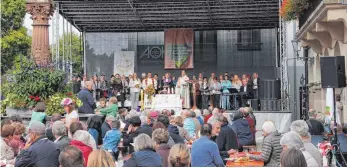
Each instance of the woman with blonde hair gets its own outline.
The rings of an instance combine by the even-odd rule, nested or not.
[[[94,151],[90,153],[88,160],[87,167],[114,167],[116,166],[110,153],[105,151],[106,150],[99,149],[98,150],[94,150]]]
[[[169,167],[189,167],[191,159],[190,152],[189,148],[184,144],[176,144],[171,148],[168,159]]]

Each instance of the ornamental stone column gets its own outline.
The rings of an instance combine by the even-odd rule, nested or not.
[[[26,11],[33,16],[30,17],[33,21],[33,25],[32,40],[31,54],[36,64],[40,66],[47,66],[50,64],[51,60],[50,54],[49,37],[49,31],[48,27],[49,27],[48,21],[53,14],[54,10],[52,0],[27,0],[26,7]]]

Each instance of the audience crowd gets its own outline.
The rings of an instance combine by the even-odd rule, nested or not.
[[[65,111],[65,117],[58,114],[52,115],[46,126],[41,119],[33,118],[27,129],[20,117],[16,116],[1,120],[1,165],[13,165],[17,167],[30,167],[34,166],[47,167],[113,167],[117,166],[130,167],[226,167],[227,159],[234,153],[245,151],[247,147],[256,145],[255,135],[257,131],[261,131],[264,138],[261,149],[261,155],[255,155],[250,152],[245,152],[250,159],[264,161],[264,166],[273,167],[321,167],[323,163],[322,157],[316,146],[311,143],[311,132],[317,132],[316,128],[310,128],[306,121],[298,120],[291,123],[290,132],[282,134],[278,131],[273,121],[266,121],[261,125],[262,130],[256,130],[256,119],[250,107],[242,108],[234,114],[223,113],[220,109],[211,107],[202,111],[198,109],[191,110],[183,109],[179,116],[174,116],[175,112],[167,110],[160,111],[150,110],[139,112],[133,110],[119,109],[112,105],[117,102],[117,98],[110,98],[109,106],[103,105],[96,114],[89,117],[86,123],[79,120],[79,116],[74,107],[74,103],[71,99],[67,98],[62,101],[62,107]],[[38,113],[42,111],[42,106],[37,110],[33,110]]]

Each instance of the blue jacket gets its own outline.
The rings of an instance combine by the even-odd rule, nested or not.
[[[29,148],[20,152],[15,161],[15,167],[59,167],[59,163],[58,159],[60,152],[60,151],[57,145],[53,142],[46,138],[42,137],[40,138],[34,142],[32,144]]]
[[[88,131],[88,132],[94,139],[96,143],[97,145],[99,141],[98,142],[99,136],[99,134],[97,130],[93,128],[89,128]]]
[[[202,137],[200,138],[193,143],[191,151],[191,167],[224,167],[224,164],[222,159],[220,155],[218,147],[216,143],[209,139],[209,137],[204,136],[200,136]]]
[[[231,126],[231,127],[234,131],[236,134],[240,145],[245,146],[245,145],[249,145],[253,143],[253,136],[252,134],[247,120],[237,117],[239,118],[234,118],[234,120]]]
[[[122,134],[118,129],[114,128],[113,129],[108,131],[103,139],[103,148],[108,151],[110,151],[117,152],[118,150],[118,145],[120,142]]]
[[[96,108],[96,102],[95,104],[94,99],[91,92],[87,89],[85,88],[78,93],[78,98],[82,101],[83,105],[77,109],[79,113],[92,114],[94,113],[94,109]]]
[[[156,150],[150,149],[146,149],[136,152],[135,151],[132,155],[131,153],[131,158],[126,161],[123,166],[124,167],[162,167],[162,162],[161,158],[159,154],[154,151]]]

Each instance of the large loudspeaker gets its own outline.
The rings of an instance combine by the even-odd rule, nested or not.
[[[321,74],[322,88],[341,88],[346,86],[345,67],[345,60],[344,56],[325,56],[320,58]]]
[[[281,91],[280,93],[281,85],[281,81],[279,80],[260,80],[259,91],[259,98],[262,99],[280,99],[281,97]]]

